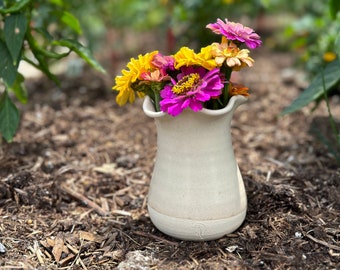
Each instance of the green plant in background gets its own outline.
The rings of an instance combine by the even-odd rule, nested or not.
[[[337,6],[340,1],[332,0],[327,1],[314,1],[310,6],[308,11],[301,14],[300,18],[297,18],[287,26],[284,33],[284,38],[288,41],[284,44],[291,49],[298,52],[300,56],[300,63],[308,73],[309,77],[312,77],[319,73],[319,68],[329,62],[333,61],[336,57],[334,50],[334,43],[340,30],[340,19],[336,14]]]
[[[50,70],[50,64],[52,60],[56,61],[68,56],[72,51],[77,54],[91,66],[100,71],[105,72],[100,65],[92,56],[89,50],[79,42],[79,37],[82,31],[78,20],[70,11],[70,7],[65,0],[22,0],[12,1],[0,0],[0,74],[4,87],[2,94],[0,91],[0,134],[9,142],[13,139],[19,124],[19,112],[16,106],[11,99],[11,92],[22,103],[26,103],[28,99],[27,92],[23,85],[25,79],[23,75],[18,72],[19,63],[23,60],[27,62],[43,72],[49,78],[59,85],[59,80]]]
[[[336,125],[331,110],[328,98],[333,94],[340,94],[340,14],[340,2],[337,0],[330,0],[328,3],[328,11],[323,13],[323,17],[316,19],[313,25],[319,25],[319,28],[311,27],[312,37],[309,41],[304,40],[306,47],[307,64],[308,70],[313,77],[311,84],[286,108],[283,110],[282,115],[288,114],[299,110],[312,102],[316,102],[316,107],[321,100],[325,100],[328,109],[330,124],[336,139],[337,146],[330,144],[325,138],[321,138],[323,142],[327,145],[330,151],[340,163],[340,155],[337,153],[336,148],[340,149],[340,130]]]
[[[194,40],[196,44],[190,44],[199,47],[205,44],[211,43],[214,39],[214,35],[206,34],[202,29],[211,21],[219,17],[227,17],[231,20],[238,20],[241,18],[255,18],[262,7],[265,0],[163,0],[150,0],[146,1],[136,0],[107,0],[100,4],[93,0],[88,0],[88,6],[92,2],[96,2],[96,12],[103,18],[104,24],[119,29],[127,30],[148,31],[157,29],[163,36],[159,36],[166,39],[170,29],[176,40],[176,48],[167,53],[174,53],[180,47],[185,44]],[[75,0],[71,2],[78,2],[81,0]],[[112,14],[120,14],[116,17]]]
[[[175,0],[166,1],[166,6],[171,12],[171,23],[178,40],[178,47],[189,44],[195,48],[198,48],[204,45],[210,44],[215,38],[213,34],[208,34],[201,30],[209,23],[209,22],[217,18],[227,18],[232,21],[247,20],[256,18],[263,10],[265,0],[189,0],[187,1]]]

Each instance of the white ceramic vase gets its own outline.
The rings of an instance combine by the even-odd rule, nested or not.
[[[246,97],[238,95],[232,97],[225,108],[218,110],[212,110],[204,109],[198,112],[194,112],[189,109],[184,110],[179,116],[173,117],[163,112],[155,112],[154,107],[149,97],[144,98],[143,109],[147,116],[154,118],[157,129],[157,152],[148,197],[148,210],[152,222],[162,232],[173,237],[184,240],[203,241],[216,239],[234,231],[242,224],[245,218],[247,207],[247,200],[243,180],[236,162],[232,145],[230,130],[230,123],[235,109],[241,104],[247,101]]]

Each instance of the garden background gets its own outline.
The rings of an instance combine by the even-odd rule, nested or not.
[[[288,4],[282,0],[194,0],[182,1],[160,0],[140,1],[136,0],[82,1],[77,0],[11,1],[0,0],[0,48],[0,73],[2,80],[0,87],[0,130],[4,137],[0,146],[0,269],[336,269],[340,262],[339,225],[339,129],[340,119],[339,96],[339,44],[340,18],[338,1],[294,1]],[[131,57],[157,49],[165,54],[173,53],[183,45],[196,49],[217,39],[204,26],[214,21],[226,18],[253,28],[262,36],[263,44],[252,56],[255,60],[254,67],[238,73],[237,80],[250,87],[250,101],[236,110],[232,125],[232,135],[235,152],[245,183],[248,200],[248,212],[245,222],[237,231],[218,240],[200,243],[179,241],[160,233],[150,222],[146,208],[147,195],[156,149],[156,134],[153,121],[143,114],[140,99],[135,104],[120,107],[115,104],[114,77],[119,74]],[[5,27],[13,14],[13,28],[21,30],[19,22],[25,17],[27,29],[34,29],[33,34],[16,49],[15,44],[5,52],[5,45],[18,43],[14,39],[10,42]],[[14,55],[22,62],[18,65],[6,60]],[[301,93],[304,98],[286,109]],[[74,50],[70,55],[65,48]]]

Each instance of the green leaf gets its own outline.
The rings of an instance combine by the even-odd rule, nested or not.
[[[105,73],[105,71],[103,67],[96,61],[89,50],[76,40],[65,39],[61,39],[53,42],[53,45],[63,46],[68,48],[76,53],[91,66],[97,70],[101,72]]]
[[[64,23],[78,34],[82,34],[80,33],[82,32],[80,24],[78,20],[75,16],[70,13],[66,11],[62,12],[61,21]]]
[[[19,12],[23,10],[26,6],[28,4],[32,1],[30,0],[22,0],[18,2],[17,2],[9,8],[7,9],[0,9],[0,14],[4,14],[4,15],[6,14]]]
[[[270,6],[271,2],[271,0],[260,0],[260,3],[264,6],[262,7],[268,8]]]
[[[27,91],[23,83],[25,79],[23,75],[19,73],[18,74],[14,84],[8,89],[14,93],[16,97],[21,103],[26,104],[28,99],[28,96]]]
[[[308,88],[303,91],[298,98],[293,101],[287,108],[285,108],[281,114],[282,115],[288,114],[296,111],[307,105],[313,101],[315,101],[322,96],[324,92],[323,85],[322,73],[320,72],[314,79]],[[340,60],[335,60],[327,65],[323,73],[324,73],[325,87],[327,92],[329,90],[340,82],[340,72],[339,74],[340,66]]]
[[[63,0],[50,0],[51,3],[61,7],[63,6]]]
[[[0,40],[0,76],[3,80],[9,87],[12,86],[17,76],[17,67],[18,65],[13,63],[12,58],[9,51],[6,46],[5,43]]]
[[[5,91],[0,97],[0,132],[7,142],[11,142],[17,130],[19,123],[20,118],[18,109],[16,107],[9,97],[7,91]]]
[[[332,18],[336,20],[337,14],[340,10],[340,1],[338,0],[330,0],[329,5],[330,13]]]
[[[13,63],[16,64],[18,58],[21,52],[23,46],[24,38],[26,32],[27,26],[27,21],[25,15],[22,13],[15,13],[8,16],[7,15],[4,21],[5,24],[4,28],[5,40],[8,50],[9,50],[12,57]]]

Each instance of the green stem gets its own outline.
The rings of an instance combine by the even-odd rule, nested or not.
[[[63,58],[69,55],[71,51],[71,50],[65,53],[60,54],[50,51],[44,49],[38,45],[31,33],[32,29],[33,28],[29,27],[28,28],[26,35],[26,38],[32,51],[35,55],[39,54],[44,56],[45,57],[56,59],[58,60]]]
[[[225,107],[227,104],[229,100],[229,88],[230,80],[232,72],[232,68],[229,67],[225,65],[223,65],[222,68],[222,72],[224,73],[226,82],[225,83],[224,87],[222,91],[222,96],[221,100],[223,104],[222,106]],[[226,83],[227,82],[229,83]]]
[[[222,97],[223,106],[226,106],[228,102],[229,98],[229,83],[226,83],[224,86]]]
[[[329,121],[333,132],[335,136],[335,138],[339,148],[340,148],[340,134],[336,126],[334,118],[331,112],[330,106],[326,89],[326,87],[324,75],[324,71],[322,68],[322,75],[323,91],[324,97],[326,104],[328,112],[329,117]],[[340,157],[339,157],[336,155],[337,160],[340,161]]]
[[[34,65],[34,66],[43,72],[48,78],[52,80],[58,85],[60,85],[60,83],[58,79],[55,75],[50,72],[48,64],[48,58],[52,58],[59,59],[67,55],[67,53],[65,54],[58,54],[45,50],[39,46],[37,42],[34,38],[32,34],[32,29],[29,25],[25,36],[25,37],[34,56],[38,62],[39,63]],[[29,62],[30,64],[30,61],[26,61]]]
[[[159,91],[153,91],[154,93],[154,104],[156,112],[160,112],[160,95]]]

